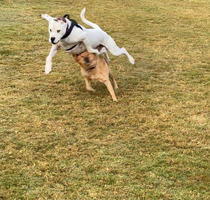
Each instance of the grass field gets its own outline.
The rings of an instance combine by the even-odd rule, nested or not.
[[[47,1],[35,0],[31,1],[19,0],[0,0],[0,166],[0,199],[12,200],[27,199],[53,199],[57,200],[72,199],[142,199],[187,200],[210,199],[210,169],[209,165],[210,149],[210,0],[204,0],[109,0],[105,1],[93,0],[76,1],[58,0]],[[131,65],[125,56],[115,57],[111,55],[111,67],[120,88],[115,92],[119,102],[112,102],[108,91],[104,85],[99,83],[92,86],[97,90],[94,94],[89,94],[85,88],[85,83],[80,73],[80,69],[71,56],[62,51],[53,58],[53,71],[47,76],[44,72],[45,61],[51,46],[48,40],[47,22],[40,17],[43,12],[56,17],[69,13],[72,18],[82,24],[79,15],[82,8],[86,7],[86,18],[96,23],[112,36],[120,47],[124,46],[136,61],[135,65]]]

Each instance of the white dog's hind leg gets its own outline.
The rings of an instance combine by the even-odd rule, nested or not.
[[[135,61],[133,57],[131,56],[130,55],[124,47],[121,48],[121,49],[123,53],[127,56],[131,64],[135,64]]]
[[[105,58],[108,64],[110,61],[110,59],[107,52],[105,47],[104,47],[100,50],[100,54],[104,54],[105,56]]]
[[[50,52],[47,58],[46,58],[45,73],[45,74],[49,74],[52,69],[52,57],[54,57],[57,53],[59,49],[57,46],[53,45],[52,46]]]
[[[110,52],[111,53],[116,56],[118,56],[124,54],[128,57],[128,59],[132,65],[133,63],[134,65],[135,61],[131,55],[130,57],[130,55],[126,50],[123,46],[123,48],[119,48],[116,44],[114,40],[109,36],[103,45],[107,48]]]
[[[113,49],[114,48],[108,48],[108,49],[113,55],[118,56],[124,54],[128,57],[128,59],[132,65],[133,63],[134,65],[135,61],[131,55],[130,57],[130,55],[126,50],[124,47],[120,48],[117,46]]]

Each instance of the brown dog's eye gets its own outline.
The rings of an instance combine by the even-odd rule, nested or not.
[[[62,30],[57,30],[57,34],[58,33]]]

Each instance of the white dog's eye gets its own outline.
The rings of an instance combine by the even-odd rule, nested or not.
[[[62,30],[57,30],[57,34],[58,33]]]
[[[52,32],[52,29],[50,29],[50,32]]]

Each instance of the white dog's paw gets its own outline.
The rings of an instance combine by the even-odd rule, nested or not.
[[[100,55],[100,52],[98,50],[94,49],[92,49],[88,50],[89,53],[93,53],[99,55]]]
[[[49,74],[51,71],[51,67],[47,67],[46,65],[45,70],[45,74]]]
[[[131,64],[135,64],[135,59],[134,61],[133,56],[132,58],[130,55],[129,60]]]
[[[95,54],[100,55],[100,53],[97,49],[95,52]]]

